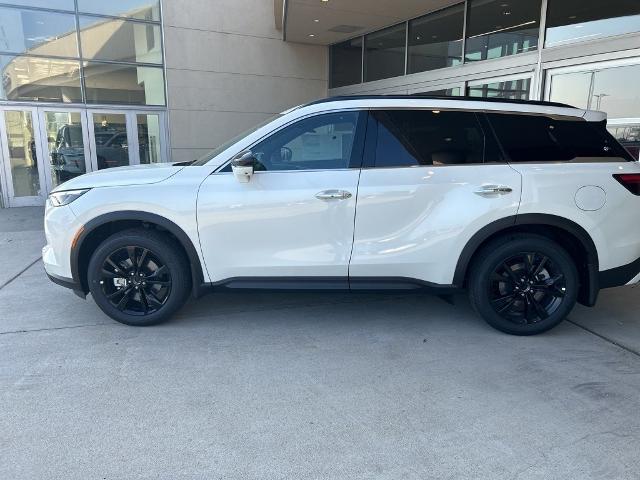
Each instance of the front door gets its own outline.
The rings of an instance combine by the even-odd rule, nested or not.
[[[199,235],[206,267],[213,282],[221,282],[240,277],[238,281],[246,286],[263,286],[268,277],[278,277],[279,286],[304,288],[309,285],[330,288],[343,288],[347,286],[348,265],[353,237],[355,204],[363,145],[364,112],[343,112],[317,115],[300,120],[283,128],[251,148],[256,159],[255,172],[248,183],[240,183],[228,167],[207,177],[200,187],[197,208]]]
[[[462,250],[473,234],[493,221],[516,214],[520,200],[521,182],[520,174],[502,161],[495,140],[486,127],[484,117],[474,112],[419,110],[372,111],[367,132],[367,153],[359,184],[353,252],[349,271],[352,288],[369,288],[372,281],[415,284],[453,285],[456,266]]]
[[[35,108],[21,107],[7,107],[0,110],[0,142],[4,159],[2,167],[2,189],[5,193],[4,197],[8,207],[41,205],[43,197],[46,193],[46,180],[42,149],[40,143],[37,117]]]

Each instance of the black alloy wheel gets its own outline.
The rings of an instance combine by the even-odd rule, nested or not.
[[[564,274],[548,256],[535,252],[523,252],[507,259],[495,268],[490,278],[489,287],[489,297],[494,310],[505,319],[516,324],[533,324],[549,318],[560,306],[566,294],[566,286]]]
[[[548,238],[533,234],[515,234],[492,241],[475,254],[468,281],[469,297],[473,308],[493,327],[506,333],[517,335],[531,335],[544,332],[559,324],[572,310],[576,302],[579,286],[578,272],[574,261],[564,248]]]
[[[124,324],[136,326],[145,326],[157,324],[167,319],[184,304],[191,290],[191,275],[186,255],[176,240],[168,235],[152,229],[141,228],[117,232],[102,242],[94,252],[89,262],[87,276],[90,291],[95,302],[108,316]]]
[[[153,252],[141,246],[130,245],[118,249],[108,255],[103,263],[100,281],[101,287],[105,296],[114,307],[128,315],[147,315],[158,311],[166,302],[171,292],[172,281],[170,272],[165,263]]]

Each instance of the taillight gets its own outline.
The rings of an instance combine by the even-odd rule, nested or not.
[[[635,195],[640,196],[640,174],[614,174],[613,177],[628,190]]]

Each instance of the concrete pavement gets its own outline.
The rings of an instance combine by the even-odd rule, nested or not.
[[[9,221],[5,212],[20,218],[17,211],[0,210],[0,232],[31,246],[24,251],[3,245],[0,260],[27,269],[0,290],[0,478],[95,479],[151,478],[156,479],[246,478],[337,479],[578,478],[635,479],[640,468],[640,414],[640,334],[638,289],[626,288],[604,292],[596,309],[578,307],[567,321],[549,333],[528,339],[497,333],[472,314],[464,296],[455,298],[455,306],[426,295],[313,294],[269,293],[214,294],[187,305],[172,322],[153,328],[130,328],[111,321],[90,300],[84,301],[46,279],[40,261],[28,267],[42,232],[31,229],[40,211],[22,212],[32,221]]]

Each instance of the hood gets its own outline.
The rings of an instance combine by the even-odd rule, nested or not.
[[[159,163],[143,165],[127,166],[105,169],[92,172],[76,177],[61,184],[52,191],[59,191],[99,187],[124,186],[150,184],[161,182],[172,176],[184,168],[185,163]]]

